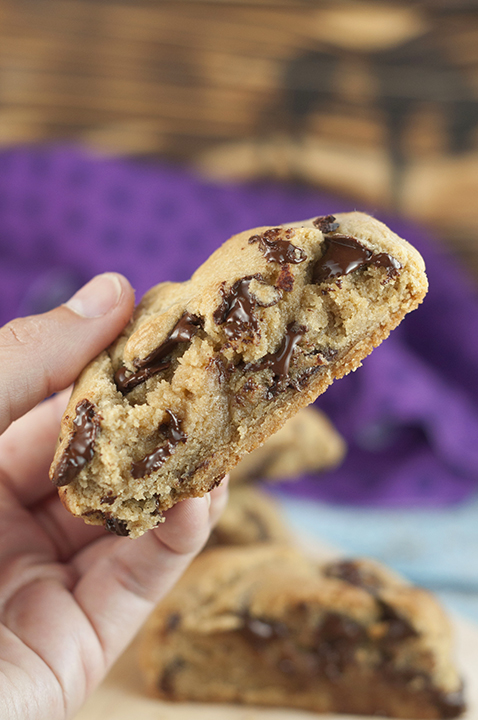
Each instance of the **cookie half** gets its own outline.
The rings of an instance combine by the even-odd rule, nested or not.
[[[161,522],[163,511],[186,497],[199,496],[211,490],[238,461],[283,426],[286,420],[321,394],[334,380],[359,367],[363,358],[422,300],[428,288],[423,260],[417,251],[380,222],[359,212],[273,228],[258,228],[238,234],[226,242],[185,283],[163,283],[149,290],[137,307],[131,322],[116,342],[89,364],[78,379],[62,422],[60,441],[51,468],[51,479],[59,488],[66,509],[90,523],[103,524],[114,533],[136,537]]]
[[[430,593],[410,585],[383,566],[368,560],[342,560],[324,564],[313,562],[291,547],[270,545],[210,549],[197,558],[170,594],[156,609],[143,631],[140,661],[151,693],[168,700],[247,703],[258,705],[299,708],[316,712],[365,714],[406,718],[454,718],[464,711],[462,684],[453,663],[451,631],[446,615]]]

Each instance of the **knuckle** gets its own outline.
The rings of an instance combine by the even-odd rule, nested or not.
[[[44,324],[41,318],[32,316],[25,318],[17,318],[12,320],[0,329],[0,347],[4,350],[11,350],[13,351],[21,349],[23,351],[27,348],[35,348],[42,344],[43,336]]]

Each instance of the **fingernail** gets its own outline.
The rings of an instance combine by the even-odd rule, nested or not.
[[[122,291],[122,287],[119,279],[117,275],[113,273],[105,273],[95,277],[79,290],[65,305],[71,310],[82,317],[91,318],[99,317],[104,315],[116,306],[120,298]]]

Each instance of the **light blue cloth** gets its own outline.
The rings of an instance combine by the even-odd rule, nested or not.
[[[440,597],[445,605],[471,619],[478,621],[478,498],[463,504],[445,509],[391,510],[387,509],[337,506],[278,495],[282,508],[289,522],[298,532],[323,541],[340,549],[348,556],[367,556],[383,562],[402,574],[414,583],[430,589]]]

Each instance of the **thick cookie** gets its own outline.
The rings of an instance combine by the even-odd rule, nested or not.
[[[167,700],[252,703],[258,705],[301,708],[317,712],[377,715],[405,718],[453,718],[464,710],[461,683],[451,659],[451,637],[449,624],[440,606],[428,592],[409,585],[380,565],[366,560],[342,561],[319,565],[290,548],[272,544],[237,548],[212,548],[197,558],[167,598],[158,606],[143,631],[140,660],[151,692]]]
[[[345,442],[325,414],[312,406],[302,409],[287,421],[283,427],[267,439],[264,444],[243,457],[239,463],[230,473],[231,484],[250,482],[256,480],[278,481],[295,479],[308,472],[318,472],[337,466],[344,457],[346,450]]]
[[[336,379],[357,368],[363,359],[425,296],[427,284],[422,256],[381,223],[359,212],[278,228],[260,228],[235,235],[220,248],[184,284],[164,283],[147,292],[122,336],[85,369],[76,384],[62,422],[61,437],[50,472],[66,508],[90,523],[103,524],[114,533],[136,537],[162,520],[162,512],[183,498],[207,493],[242,456],[259,445],[302,407],[310,403]]]

